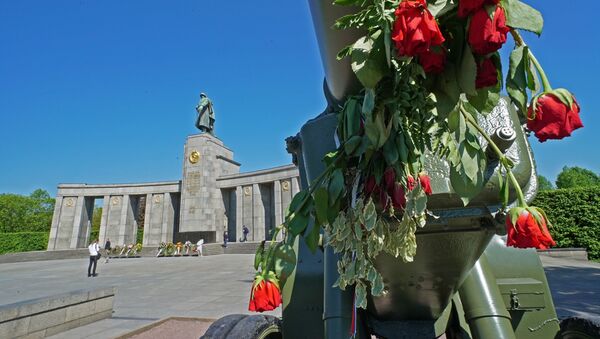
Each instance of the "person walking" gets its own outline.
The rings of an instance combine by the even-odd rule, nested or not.
[[[95,277],[97,276],[96,271],[97,261],[99,252],[98,239],[95,239],[88,247],[90,258],[88,269],[88,277]]]
[[[106,263],[110,262],[109,261],[109,256],[111,248],[111,244],[110,239],[107,238],[104,248],[106,257],[105,262]]]
[[[228,233],[226,229],[223,233],[223,244],[222,246],[226,248],[227,247],[228,239]]]
[[[242,226],[243,238],[242,237],[241,242],[246,242],[247,240],[247,236],[249,232],[249,229],[244,225]]]

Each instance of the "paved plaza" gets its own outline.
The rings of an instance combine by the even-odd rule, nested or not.
[[[204,257],[114,259],[105,265],[103,257],[98,266],[99,277],[87,278],[87,259],[77,259],[0,264],[0,305],[86,288],[116,286],[117,290],[113,318],[101,321],[62,333],[55,338],[109,338],[121,335],[164,318],[175,316],[184,317],[217,318],[230,313],[246,313],[250,287],[253,277],[253,255],[243,254],[230,254]],[[600,264],[596,263],[543,257],[545,267],[559,317],[571,315],[588,316],[600,322]],[[280,308],[274,314],[281,314]]]

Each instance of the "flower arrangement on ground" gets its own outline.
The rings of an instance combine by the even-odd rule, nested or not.
[[[541,35],[543,20],[538,11],[518,0],[334,0],[334,5],[353,6],[356,11],[337,20],[334,28],[362,30],[365,35],[338,53],[339,58],[350,58],[353,71],[363,87],[361,91],[347,97],[344,104],[337,109],[339,148],[324,158],[326,169],[307,189],[295,194],[282,227],[286,230],[285,240],[266,249],[264,243],[257,251],[255,266],[258,272],[252,289],[249,309],[259,311],[269,310],[280,305],[280,288],[295,267],[294,241],[301,236],[312,251],[318,250],[323,231],[328,245],[341,255],[338,265],[339,278],[335,285],[341,287],[354,286],[356,307],[366,308],[368,292],[375,297],[385,293],[384,281],[372,262],[381,253],[387,253],[407,262],[412,261],[417,252],[415,231],[426,224],[428,197],[434,193],[425,166],[426,155],[442,158],[450,165],[449,177],[454,192],[459,195],[465,205],[483,189],[487,162],[486,149],[490,149],[498,160],[501,212],[505,213],[509,246],[547,248],[555,244],[547,230],[550,222],[543,210],[528,204],[512,170],[514,164],[484,131],[479,121],[499,103],[503,83],[510,101],[517,109],[521,119],[541,142],[564,138],[583,126],[579,116],[580,108],[573,95],[566,89],[552,87],[541,65],[520,34],[520,29]],[[510,35],[514,44],[506,67],[498,52],[509,40]],[[314,221],[314,227],[308,228],[309,220]]]

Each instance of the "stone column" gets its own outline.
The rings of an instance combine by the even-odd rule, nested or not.
[[[279,227],[283,222],[282,196],[281,187],[281,182],[278,180],[274,180],[274,187],[273,196],[274,200],[273,204],[274,208],[274,227]],[[276,239],[277,240],[282,239],[282,233],[280,232]]]
[[[162,220],[162,241],[167,242],[173,241],[173,234],[174,230],[173,229],[174,225],[175,213],[175,208],[174,210],[170,192],[163,195],[163,202],[162,209],[163,207]]]
[[[118,244],[126,244],[131,239],[127,236],[128,230],[127,224],[128,218],[128,214],[130,207],[130,199],[129,195],[122,195],[121,208],[119,222],[119,233]]]
[[[111,196],[107,195],[103,197],[103,205],[101,218],[99,232],[99,236],[102,246],[105,244],[107,236],[107,227],[108,223],[107,222],[110,203],[110,197]],[[111,246],[115,247],[116,243],[111,242]]]
[[[143,244],[141,245],[145,246],[149,245],[149,239],[151,231],[152,219],[151,221],[152,212],[151,214],[153,202],[152,204],[153,199],[153,195],[151,194],[147,194],[146,196],[145,205],[144,226]]]
[[[84,218],[85,212],[84,214],[85,205],[84,200],[86,199],[82,196],[78,196],[77,201],[75,205],[75,215],[73,223],[72,233],[70,245],[70,249],[77,249],[79,241],[80,233],[83,227]]]
[[[249,234],[251,241],[260,241],[265,239],[265,224],[265,209],[263,204],[261,192],[258,184],[252,184],[252,199],[253,221],[251,229],[251,233]]]
[[[298,179],[298,177],[293,177],[292,179],[291,177],[291,181],[292,197],[300,191],[300,187]]]
[[[235,191],[236,207],[235,215],[236,215],[235,219],[236,225],[236,231],[234,235],[235,237],[236,238],[232,240],[237,242],[240,237],[242,233],[243,217],[243,190],[241,186],[237,186]]]
[[[52,250],[56,249],[56,242],[58,234],[58,230],[60,218],[60,212],[62,208],[63,197],[60,196],[55,198],[55,206],[52,221],[47,250]]]

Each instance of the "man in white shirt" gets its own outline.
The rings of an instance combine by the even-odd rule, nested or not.
[[[88,269],[88,277],[95,277],[97,276],[96,271],[97,262],[99,250],[98,239],[95,239],[88,247],[90,258]],[[92,268],[92,264],[93,266],[93,271]]]

